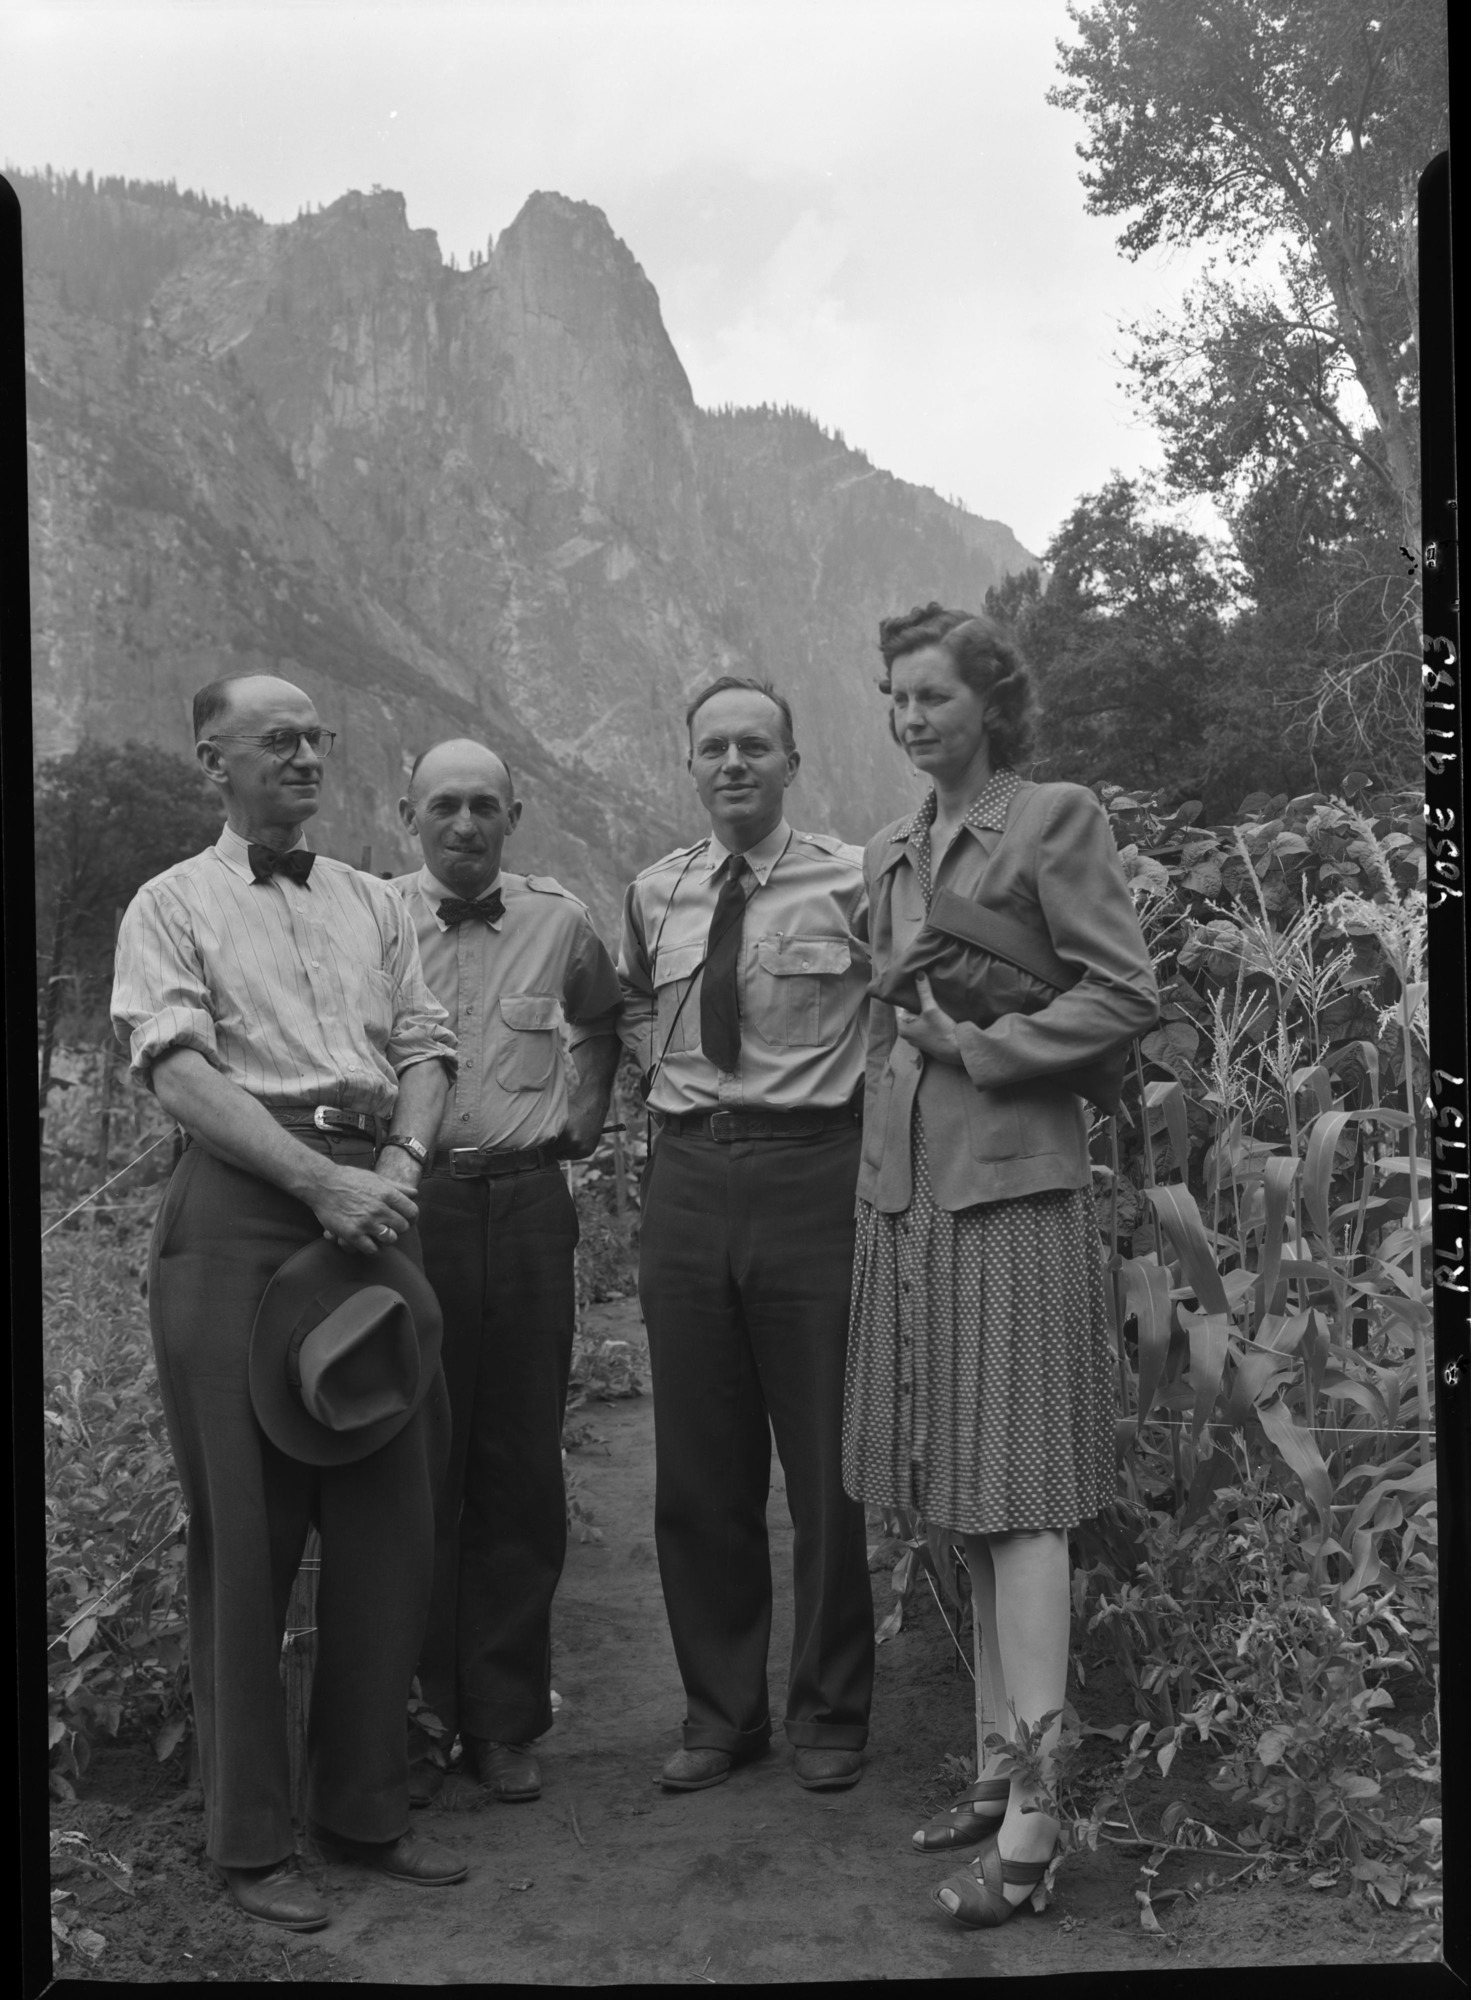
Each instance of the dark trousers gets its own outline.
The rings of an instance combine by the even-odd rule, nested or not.
[[[428,1605],[434,1452],[443,1448],[443,1386],[389,1444],[354,1464],[319,1468],[297,1462],[272,1445],[255,1419],[246,1375],[251,1329],[265,1286],[283,1261],[322,1233],[312,1211],[288,1194],[189,1145],[168,1185],[155,1226],[149,1268],[150,1315],[164,1414],[189,1516],[186,1557],[191,1690],[205,1802],[206,1853],[221,1866],[268,1866],[293,1852],[286,1719],[280,1663],[287,1604],[310,1524],[317,1524],[323,1546],[317,1605],[317,1656],[308,1726],[308,1813],[317,1823],[348,1838],[387,1842],[409,1824],[405,1709]],[[371,1166],[372,1148],[361,1141],[320,1141],[346,1164]],[[413,1233],[400,1241],[411,1257],[420,1254]]]
[[[579,1236],[575,1205],[560,1169],[554,1168],[492,1180],[427,1177],[418,1192],[425,1269],[441,1303],[444,1325],[443,1360],[452,1418],[448,1468],[436,1497],[433,1590],[418,1675],[424,1699],[449,1730],[498,1741],[525,1742],[550,1729],[550,1611],[565,1557],[567,1534],[561,1439],[575,1321],[574,1251]]]
[[[644,1195],[639,1290],[650,1343],[656,1430],[655,1539],[671,1633],[687,1697],[684,1744],[750,1755],[771,1735],[766,1672],[772,1599],[766,1520],[772,1432],[783,1466],[793,1527],[795,1627],[784,1723],[794,1746],[857,1749],[866,1743],[875,1643],[862,1508],[842,1490],[841,1425],[859,1147],[856,1126],[801,1139],[718,1142],[692,1135],[660,1135]]]

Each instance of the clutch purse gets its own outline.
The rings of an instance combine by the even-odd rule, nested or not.
[[[1062,960],[1035,929],[1006,914],[944,889],[934,893],[926,922],[909,948],[868,989],[870,996],[913,1012],[920,1008],[917,975],[927,975],[937,1004],[952,1018],[986,1028],[1008,1012],[1035,1013],[1078,982],[1082,974]],[[1125,1073],[1127,1041],[1088,1064],[1035,1079],[1070,1090],[1111,1114],[1118,1109]]]

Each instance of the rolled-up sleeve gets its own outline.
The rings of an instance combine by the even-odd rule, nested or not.
[[[617,973],[624,1003],[616,1026],[620,1039],[633,1056],[641,1073],[647,1073],[654,1060],[654,1029],[656,1002],[644,935],[642,912],[639,905],[639,883],[633,882],[626,893]]]
[[[110,1011],[115,1036],[128,1047],[132,1078],[151,1090],[153,1065],[165,1054],[182,1048],[196,1051],[222,1073],[228,1068],[218,1049],[212,1004],[187,909],[167,888],[151,882],[140,890],[128,907],[119,930]]]
[[[955,1032],[966,1070],[974,1084],[987,1089],[1087,1064],[1152,1026],[1158,1016],[1158,985],[1106,815],[1092,794],[1079,785],[1059,785],[1038,847],[1036,892],[1056,954],[1083,969],[1079,982],[1034,1014],[1007,1013],[987,1028],[960,1022]]]
[[[426,1060],[441,1060],[451,1081],[458,1071],[457,1039],[450,1025],[447,1011],[429,989],[423,972],[416,934],[404,900],[396,891],[388,890],[381,904],[385,939],[385,970],[393,982],[395,1001],[393,1025],[385,1052],[396,1076]]]
[[[563,989],[563,1011],[569,1027],[569,1046],[573,1049],[592,1039],[617,1034],[623,994],[617,972],[608,951],[587,918],[583,919],[570,957]]]

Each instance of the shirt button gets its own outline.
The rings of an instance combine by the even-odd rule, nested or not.
[[[469,1122],[470,1114],[464,1113],[460,1115],[460,1121],[458,1122],[465,1123]]]
[[[466,1071],[470,1070],[474,1067],[473,1059],[467,1059],[462,1062],[461,1067]]]

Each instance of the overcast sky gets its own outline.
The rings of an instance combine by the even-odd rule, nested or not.
[[[1005,522],[1038,553],[1082,492],[1158,460],[1158,449],[1119,385],[1123,321],[1174,304],[1196,267],[1178,254],[1127,263],[1113,247],[1118,224],[1085,216],[1075,151],[1082,121],[1046,105],[1058,39],[1072,32],[1063,0],[664,0],[474,0],[259,6],[212,0],[134,5],[117,0],[6,0],[0,11],[0,153],[16,164],[164,179],[247,204],[273,222],[375,182],[404,192],[412,226],[432,228],[461,262],[505,228],[533,189],[553,189],[601,207],[651,278],[698,402],[795,402],[890,470]]]

